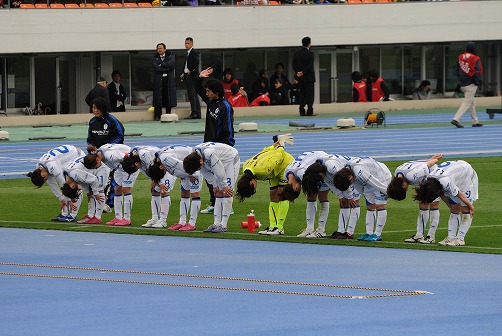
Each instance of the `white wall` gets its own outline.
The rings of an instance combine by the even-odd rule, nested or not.
[[[2,27],[0,34],[0,54],[17,53],[85,51],[152,50],[158,42],[165,42],[169,49],[183,49],[185,36],[192,36],[198,49],[213,49],[298,46],[302,37],[309,35],[316,46],[410,43],[476,40],[502,40],[502,1],[471,1],[467,2],[423,2],[355,5],[342,4],[327,6],[246,6],[182,7],[121,9],[28,9],[0,10],[0,20]]]

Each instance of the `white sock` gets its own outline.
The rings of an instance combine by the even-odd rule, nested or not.
[[[71,213],[70,209],[70,205],[71,201],[69,198],[66,198],[66,206],[64,206],[61,210],[61,215],[65,217],[66,217]]]
[[[448,222],[448,238],[452,238],[456,236],[457,235],[457,231],[460,224],[461,216],[459,213],[450,213],[450,216]]]
[[[197,218],[200,211],[201,206],[201,202],[200,197],[195,197],[197,198],[192,198],[190,212],[190,217],[189,224],[193,225],[194,227],[196,224]]]
[[[315,201],[309,201],[307,202],[306,213],[306,218],[307,230],[312,231],[314,230],[314,226],[315,218],[317,210],[317,202]]]
[[[105,201],[101,202],[103,203],[98,202],[96,199],[93,199],[95,203],[95,212],[94,217],[98,218],[96,219],[101,219],[103,211],[103,207],[105,203]],[[107,199],[106,198],[104,191],[100,191],[98,195],[101,195],[103,198],[103,200]]]
[[[318,230],[321,232],[325,232],[325,228],[327,220],[329,214],[330,206],[329,201],[325,200],[327,201],[324,201],[320,202],[320,208],[319,215]]]
[[[179,210],[180,218],[178,222],[180,224],[186,224],[187,222],[187,218],[190,207],[190,198],[188,197],[182,197],[180,200],[180,208]]]
[[[159,195],[152,195],[151,200],[151,211],[152,215],[151,219],[156,221],[157,220],[160,218],[161,206],[161,196]]]
[[[213,216],[214,214],[214,225],[219,226],[221,225],[222,216],[223,206],[223,199],[220,197],[216,197],[215,202]]]
[[[440,213],[438,208],[433,208],[431,209],[430,210],[429,216],[430,218],[430,224],[428,234],[428,236],[433,237],[434,237],[439,223],[440,217]]]
[[[429,220],[429,213],[428,209],[420,209],[418,218],[417,219],[417,226],[416,237],[423,237],[424,235],[425,228]]]
[[[118,195],[116,194],[114,197],[114,206],[115,218],[120,219],[124,218],[123,217],[122,212],[123,201],[122,198],[122,194]]]
[[[170,195],[164,195],[166,196],[161,196],[161,205],[160,210],[159,221],[163,222],[164,224],[167,220],[167,217],[170,209],[171,201]]]
[[[124,194],[124,217],[125,219],[130,221],[131,219],[131,213],[133,205],[133,197],[131,193],[127,193],[129,194]]]
[[[222,199],[222,210],[221,221],[221,225],[223,228],[227,228],[227,225],[232,207],[233,203],[233,197],[225,197],[223,198]]]
[[[82,195],[79,195],[81,196],[77,198],[75,205],[75,210],[71,210],[71,207],[70,210],[70,215],[75,218],[77,218],[79,209],[81,205],[82,201]]]
[[[470,214],[471,213],[463,213],[461,217],[461,223],[458,231],[458,235],[457,236],[464,239],[472,223],[472,218]]]
[[[385,225],[386,224],[387,214],[387,210],[385,209],[381,210],[378,210],[377,213],[377,217],[375,234],[379,236],[381,236]]]
[[[90,219],[91,218],[95,216],[96,208],[96,204],[97,202],[95,198],[91,197],[89,197],[88,204],[88,210],[87,215]]]
[[[373,234],[375,225],[376,223],[376,210],[367,210],[366,215],[366,233],[370,235]]]
[[[346,232],[350,216],[351,210],[348,206],[347,208],[340,208],[340,210],[338,220],[338,225],[337,232],[343,233]]]
[[[346,232],[347,232],[351,235],[354,233],[356,226],[360,216],[360,207],[358,206],[356,207],[351,209],[350,211],[350,215],[348,223]]]

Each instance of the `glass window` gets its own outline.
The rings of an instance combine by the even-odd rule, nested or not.
[[[443,50],[443,46],[426,46],[425,49],[426,73],[426,79],[431,82],[431,89],[432,93],[444,92],[443,84],[444,74]]]
[[[11,58],[7,58],[7,108],[23,108],[30,105],[30,68],[29,57],[18,56]]]
[[[153,81],[152,58],[154,54],[151,52],[146,53],[131,54],[131,106],[152,106],[153,102],[153,94],[152,90],[153,86]]]
[[[391,94],[403,94],[402,75],[402,63],[401,48],[382,48],[381,53],[382,64],[381,67],[381,77],[383,78],[389,89]]]
[[[5,90],[4,89],[6,88],[5,83],[4,81],[6,77],[5,78],[4,68],[5,60],[4,58],[0,58],[0,110],[5,110],[5,106],[6,106],[5,102],[6,98]]]
[[[209,67],[213,67],[213,77],[216,79],[221,80],[223,71],[223,53],[218,51],[201,51],[201,69],[203,70]]]
[[[359,57],[360,63],[360,72],[363,73],[367,72],[371,69],[376,69],[374,70],[380,71],[380,61],[379,48],[374,48],[368,47],[370,48],[360,48],[360,53],[359,51],[360,59]]]
[[[445,47],[445,69],[446,83],[445,92],[453,92],[459,83],[458,78],[456,71],[456,67],[458,60],[458,55],[462,54],[465,50],[465,45],[461,44],[452,44],[452,45]]]
[[[112,58],[113,69],[120,71],[121,77],[120,84],[123,85],[127,95],[126,104],[130,104],[131,100],[130,98],[131,94],[130,90],[131,86],[130,80],[129,63],[129,55],[114,55]]]
[[[404,76],[403,84],[404,88],[403,93],[405,95],[412,95],[415,87],[415,81],[419,81],[421,77],[420,72],[420,47],[404,47],[403,50],[403,78]]]
[[[225,68],[232,68],[234,71],[234,77],[238,79],[244,86],[247,90],[251,88],[253,84],[258,78],[258,71],[261,69],[266,67],[265,60],[265,52],[262,50],[248,50],[244,51],[225,52]],[[221,78],[221,76],[217,78]]]

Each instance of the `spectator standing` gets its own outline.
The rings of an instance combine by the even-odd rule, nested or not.
[[[376,102],[383,101],[389,101],[390,91],[387,86],[384,80],[382,79],[377,71],[372,68],[368,73],[369,82],[367,82],[367,97],[368,101]]]
[[[353,102],[367,102],[367,94],[366,89],[367,91],[366,81],[364,81],[359,71],[354,71],[351,76],[354,84],[353,85],[352,92]]]
[[[108,93],[110,98],[111,110],[113,112],[126,112],[125,105],[125,101],[127,96],[124,87],[120,82],[121,78],[121,74],[118,70],[114,70],[111,75],[112,77],[112,82],[108,86]]]
[[[299,110],[300,116],[313,116],[314,114],[313,110],[314,94],[315,73],[314,68],[314,53],[310,50],[311,46],[311,41],[310,37],[304,37],[302,40],[302,47],[296,51],[293,57],[293,69],[295,73],[295,79],[298,80],[300,89],[299,96]],[[305,112],[305,105],[307,105],[307,109]]]
[[[153,89],[154,121],[155,120],[159,121],[162,114],[162,108],[166,107],[166,113],[170,114],[172,108],[177,106],[175,78],[175,58],[173,53],[166,51],[166,46],[163,42],[156,45],[157,51],[152,60],[152,66],[154,74]]]
[[[474,42],[467,42],[465,52],[458,56],[457,71],[462,93],[463,91],[465,96],[463,102],[457,111],[451,122],[454,125],[458,128],[464,127],[459,122],[460,119],[466,111],[470,111],[472,122],[472,127],[480,127],[484,125],[479,122],[477,117],[474,98],[477,90],[481,83],[482,66],[480,57],[476,55],[476,46]]]
[[[97,78],[97,83],[95,87],[89,91],[88,95],[86,96],[85,101],[89,107],[90,109],[90,113],[93,113],[93,108],[92,104],[95,99],[100,97],[104,99],[106,103],[107,111],[111,111],[111,107],[110,100],[107,88],[107,81],[102,77]]]
[[[414,90],[413,95],[413,99],[416,100],[426,100],[430,98],[430,90],[431,82],[427,80],[423,80],[419,86],[419,87]]]
[[[186,119],[201,119],[201,108],[199,100],[195,89],[196,77],[198,76],[199,62],[199,56],[197,51],[193,47],[193,38],[188,36],[185,40],[185,49],[187,49],[187,54],[185,62],[184,69],[183,78],[186,86],[188,98],[190,102],[191,112],[190,116]]]
[[[222,83],[224,91],[224,98],[228,100],[232,94],[231,90],[231,86],[234,84],[240,86],[240,84],[238,80],[233,76],[233,70],[229,68],[228,68],[224,70]]]
[[[234,123],[234,111],[231,105],[224,97],[224,91],[221,81],[213,79],[209,80],[205,85],[205,90],[202,86],[202,78],[208,78],[213,72],[213,68],[208,68],[200,72],[196,86],[197,92],[207,106],[204,138],[204,142],[213,142],[222,143],[233,147],[235,143],[233,123]],[[201,213],[214,213],[215,197],[213,187],[206,178],[206,183],[209,189],[210,197],[210,204],[207,208],[202,210]]]

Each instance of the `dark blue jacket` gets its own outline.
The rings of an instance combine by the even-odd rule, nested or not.
[[[94,117],[90,120],[89,124],[87,142],[90,145],[92,145],[98,148],[105,144],[109,143],[113,143],[122,144],[124,141],[124,128],[120,121],[114,116],[110,114],[106,113],[101,117]]]

